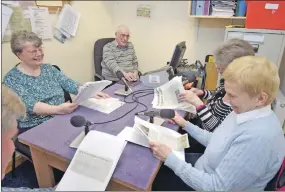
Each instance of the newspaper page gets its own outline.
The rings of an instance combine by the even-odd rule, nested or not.
[[[153,108],[162,109],[176,109],[185,111],[190,112],[196,114],[196,110],[195,106],[189,103],[180,101],[179,98],[179,94],[185,91],[185,90],[182,83],[182,78],[181,76],[179,77],[175,77],[170,81],[161,86],[156,88],[154,91],[154,98],[152,104],[153,104]]]
[[[153,124],[143,120],[137,117],[135,117],[135,121],[134,128],[137,129],[145,136],[150,140],[160,142],[167,145],[168,146],[173,150],[181,150],[187,148],[189,148],[189,144],[188,135],[186,134],[182,135],[172,130],[165,127]]]

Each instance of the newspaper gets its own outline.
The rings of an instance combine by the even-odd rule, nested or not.
[[[182,78],[181,76],[179,77],[175,77],[170,81],[161,86],[154,89],[154,98],[152,102],[153,106],[153,108],[160,109],[176,109],[185,111],[190,112],[194,114],[196,114],[196,110],[195,106],[189,103],[185,102],[179,100],[179,94],[185,91],[185,90],[182,83]]]
[[[80,104],[86,100],[96,95],[96,93],[101,92],[104,88],[112,83],[111,81],[105,80],[101,80],[103,81],[89,82],[88,82],[84,84],[80,87],[79,92],[76,97],[74,102],[78,104]]]
[[[168,146],[173,150],[182,150],[189,147],[188,135],[186,134],[181,135],[175,131],[162,126],[156,125],[143,120],[137,117],[135,117],[135,121],[134,128],[138,130],[146,137],[150,140],[159,142],[164,144]]]

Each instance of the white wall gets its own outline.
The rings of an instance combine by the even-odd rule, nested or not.
[[[139,62],[140,68],[143,72],[159,68],[160,67],[166,65],[166,62],[170,60],[176,44],[181,41],[186,41],[187,50],[186,50],[184,58],[186,58],[192,63],[197,59],[204,61],[206,55],[212,53],[219,43],[223,42],[224,36],[224,26],[231,24],[230,20],[217,19],[201,20],[194,19],[187,16],[188,5],[188,1],[122,1],[114,3],[114,16],[113,20],[114,26],[121,24],[125,24],[130,27],[131,33],[131,41],[134,43]],[[152,9],[151,18],[142,18],[136,16],[136,9],[139,4],[144,4],[149,5]]]

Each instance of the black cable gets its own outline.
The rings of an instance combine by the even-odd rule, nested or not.
[[[147,110],[148,108],[147,106],[139,101],[138,98],[143,97],[154,93],[152,91],[150,94],[150,92],[146,94],[139,97],[136,97],[136,93],[144,93],[148,91],[153,90],[154,89],[147,89],[145,90],[138,90],[133,92],[129,95],[125,96],[124,101],[126,103],[132,103],[136,102],[136,103],[135,107],[131,109],[131,110],[119,117],[115,119],[103,122],[97,122],[99,123],[94,122],[93,125],[97,125],[113,122],[118,120],[124,117],[128,114],[135,110],[137,108],[139,104],[143,105],[145,109],[139,112],[143,112]],[[129,96],[132,95],[132,99],[135,100],[131,102],[127,102],[125,99]]]

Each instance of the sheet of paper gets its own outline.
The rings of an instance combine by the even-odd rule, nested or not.
[[[35,7],[31,7],[29,6],[28,8],[30,16],[31,25],[32,27],[32,31],[37,34],[40,38],[45,39],[52,39],[52,30],[50,17],[49,12],[47,7],[41,7],[39,8]]]
[[[101,80],[103,81],[90,82],[86,83],[82,86],[81,87],[78,94],[77,95],[74,102],[78,104],[80,104],[84,101],[96,95],[96,93],[101,92],[104,88],[112,83],[111,81],[105,80]]]
[[[13,12],[14,11],[10,8],[4,5],[2,5],[2,40],[3,38],[8,25]]]
[[[30,13],[28,7],[30,6],[34,6],[35,8],[36,4],[35,1],[19,1],[20,7],[22,8],[23,12],[23,16],[25,19],[29,19],[30,17]]]
[[[182,83],[182,78],[181,76],[179,77],[175,77],[170,81],[161,86],[154,89],[154,98],[152,102],[153,106],[153,108],[162,109],[177,109],[182,110],[196,114],[196,107],[188,103],[180,101],[178,95],[183,92],[185,91],[185,90]]]
[[[56,28],[62,32],[67,38],[70,38],[70,34],[72,36],[75,36],[78,26],[81,14],[74,9],[71,5],[67,4],[65,4],[59,16],[59,19],[56,25]]]
[[[80,105],[87,107],[91,109],[99,111],[106,114],[109,114],[117,109],[123,105],[124,105],[124,102],[122,102],[117,98],[111,98],[101,99],[91,98],[87,100],[86,100],[82,103]]]
[[[129,142],[140,145],[144,147],[150,148],[149,147],[149,142],[148,138],[144,136],[141,132],[134,128],[130,127],[125,127],[117,136]],[[184,161],[185,161],[185,154],[184,150],[177,150],[179,151],[173,150],[173,153],[180,159]]]
[[[181,150],[189,147],[188,135],[186,134],[182,135],[178,133],[177,132],[162,126],[156,125],[143,120],[135,116],[135,123],[133,127],[138,130],[146,137],[150,140],[156,141],[165,144],[171,148],[173,150]]]
[[[245,34],[243,38],[243,40],[251,42],[263,43],[264,41],[264,35],[262,34]]]
[[[101,132],[97,131],[90,131],[81,143],[76,152],[68,168],[56,189],[56,191],[104,191],[106,188],[112,176],[119,159],[123,151],[126,144],[126,141],[118,137]]]

